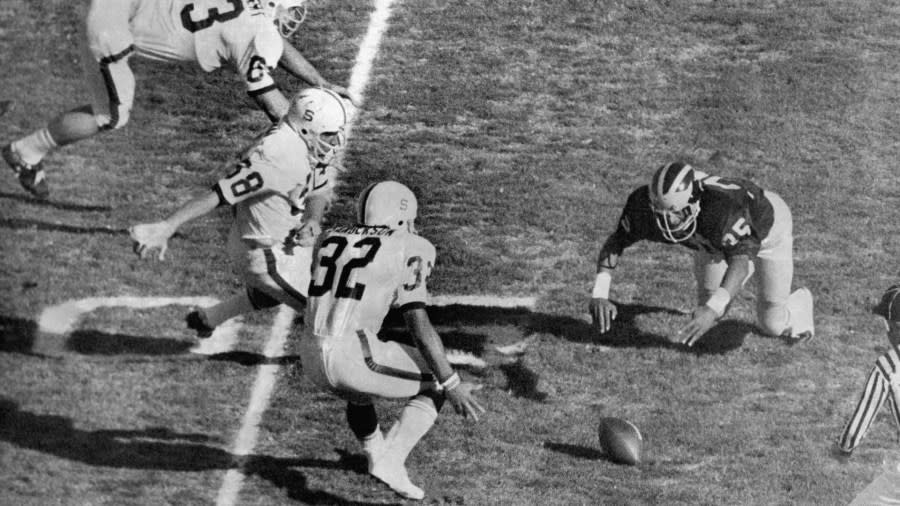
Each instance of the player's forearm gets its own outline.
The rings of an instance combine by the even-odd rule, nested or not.
[[[253,98],[257,105],[268,117],[273,123],[277,123],[288,111],[290,103],[281,91],[277,89],[273,89],[259,95],[254,95]]]
[[[750,260],[748,255],[737,255],[727,260],[727,268],[722,282],[721,287],[728,291],[729,296],[733,298],[740,290],[744,281],[750,273]]]
[[[192,199],[180,207],[164,220],[173,233],[184,224],[207,214],[214,210],[219,204],[219,195],[215,192],[210,190]]]
[[[304,216],[304,221],[315,221],[320,223],[322,222],[331,202],[331,192],[326,191],[309,194],[305,199]]]
[[[749,257],[745,255],[736,255],[727,259],[728,265],[721,284],[712,294],[704,305],[716,312],[717,318],[721,318],[725,313],[731,301],[738,292],[749,274]]]
[[[431,324],[424,309],[420,308],[404,312],[404,318],[413,336],[417,347],[430,367],[436,379],[439,383],[444,381],[451,377],[455,372],[446,357],[444,346],[437,332]]]
[[[295,48],[290,44],[285,41],[282,57],[279,61],[279,66],[294,76],[313,86],[326,86],[328,83],[312,64]]]
[[[611,238],[606,241],[598,255],[596,267],[596,275],[592,292],[592,298],[597,298],[608,299],[612,278],[612,271],[617,267],[619,255],[611,246]]]
[[[610,272],[617,267],[620,256],[623,250],[614,235],[608,238],[604,243],[598,255],[596,263],[596,273],[606,272]]]

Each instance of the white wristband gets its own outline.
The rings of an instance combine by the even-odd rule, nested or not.
[[[705,305],[714,311],[718,317],[722,317],[731,299],[729,292],[724,287],[719,287],[707,301]]]
[[[609,294],[611,282],[611,274],[606,271],[601,271],[596,276],[591,298],[602,298],[607,299],[609,298]]]
[[[452,390],[461,384],[461,379],[458,373],[455,372],[443,382],[438,382],[436,389],[440,392]]]

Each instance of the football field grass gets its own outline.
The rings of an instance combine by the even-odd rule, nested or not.
[[[880,323],[867,312],[885,287],[897,281],[898,160],[900,103],[900,2],[579,0],[547,1],[396,0],[393,4],[348,146],[340,198],[328,222],[352,220],[355,194],[375,179],[398,179],[413,188],[420,201],[419,231],[437,246],[437,265],[429,283],[434,296],[485,296],[483,301],[452,298],[429,310],[448,347],[482,359],[484,367],[460,366],[465,378],[484,384],[479,396],[488,412],[477,425],[461,419],[448,407],[408,460],[411,478],[426,491],[425,504],[845,505],[879,472],[883,456],[900,448],[889,414],[883,412],[851,460],[837,461],[830,451],[876,357],[888,345]],[[391,504],[403,501],[366,474],[364,458],[344,420],[344,404],[304,380],[292,331],[283,350],[266,351],[283,317],[276,309],[247,316],[232,328],[233,344],[201,354],[182,321],[191,301],[157,306],[162,298],[223,298],[240,289],[224,250],[230,214],[224,209],[187,226],[172,240],[166,262],[140,260],[132,253],[125,227],[159,219],[225,174],[225,163],[266,124],[235,76],[132,59],[139,86],[131,121],[124,129],[55,152],[47,161],[51,201],[31,200],[5,167],[0,185],[0,505],[221,504],[227,476],[240,475],[235,505]],[[654,168],[677,157],[710,173],[748,178],[780,194],[794,210],[795,286],[809,286],[815,296],[817,335],[811,343],[796,346],[756,333],[752,283],[714,330],[690,350],[668,342],[695,303],[691,257],[686,249],[641,243],[625,251],[611,289],[621,313],[611,334],[597,337],[585,320],[596,255],[631,190],[647,182]],[[0,121],[0,141],[7,142],[43,125],[53,114],[86,101],[77,58],[77,1],[7,0],[0,4],[0,98],[14,103]],[[325,76],[341,84],[349,80],[375,5],[363,0],[316,0],[294,42]],[[634,467],[617,465],[602,457],[595,426],[603,415],[634,421],[645,437],[644,462]],[[274,381],[248,454],[235,449],[260,378],[271,373]],[[55,327],[41,316],[71,301],[69,327]],[[391,425],[401,403],[379,402],[383,426]],[[516,297],[534,297],[534,308],[505,307]],[[276,77],[288,91],[300,86],[279,70]],[[504,354],[496,348],[521,343],[522,353]]]

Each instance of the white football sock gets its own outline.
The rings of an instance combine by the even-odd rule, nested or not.
[[[205,314],[207,323],[212,327],[216,327],[228,320],[237,316],[254,311],[254,308],[245,290],[242,291],[228,299],[216,305],[202,310]]]
[[[57,144],[51,136],[46,126],[17,141],[13,142],[13,148],[21,157],[24,162],[30,165],[34,165],[38,163],[52,150],[57,147]]]
[[[384,435],[381,430],[380,426],[376,426],[376,430],[371,434],[359,440],[367,459],[368,473],[372,473],[375,462],[380,459],[386,447]]]
[[[418,442],[432,427],[437,417],[437,412],[431,399],[425,396],[417,396],[409,401],[402,411],[399,419],[393,426],[385,438],[388,446],[387,455],[402,465],[413,448]]]

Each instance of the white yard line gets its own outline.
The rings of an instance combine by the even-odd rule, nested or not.
[[[41,313],[38,319],[38,331],[61,335],[70,332],[82,315],[102,307],[127,307],[137,309],[145,309],[172,305],[195,306],[207,307],[218,303],[218,299],[210,297],[156,297],[121,296],[117,297],[92,297],[69,301],[53,306],[45,308]]]
[[[227,471],[216,500],[217,506],[230,506],[236,503],[245,478],[241,465],[244,457],[251,455],[256,445],[260,423],[276,384],[279,367],[274,361],[260,366],[251,394],[249,404],[231,451],[236,458],[239,467]],[[109,297],[92,297],[69,301],[45,308],[38,317],[38,330],[43,333],[62,335],[72,332],[83,315],[102,307],[126,307],[134,309],[147,309],[174,305],[207,307],[218,303],[218,299],[211,297],[166,297],[113,296]],[[441,295],[432,297],[430,303],[435,306],[464,305],[489,307],[534,309],[536,299],[531,297],[476,296],[466,295]],[[282,306],[275,318],[264,351],[265,358],[276,359],[283,355],[296,312],[288,306]],[[217,327],[212,337],[203,341],[191,351],[195,353],[209,354],[230,351],[233,347],[242,325],[238,318]],[[486,365],[483,360],[473,355],[453,350],[446,350],[454,363],[482,367]],[[379,4],[389,5],[391,1],[385,0]]]
[[[252,391],[248,408],[243,418],[242,423],[233,447],[232,452],[239,460],[251,454],[256,444],[261,421],[276,383],[279,366],[275,363],[268,363],[260,366]],[[268,358],[277,358],[283,354],[294,317],[295,311],[286,305],[282,305],[275,318],[271,332],[264,351],[264,356]],[[229,506],[235,504],[245,477],[243,469],[239,467],[228,471],[225,476],[216,501],[217,506]]]
[[[364,97],[363,92],[369,80],[371,70],[383,33],[386,31],[392,0],[376,0],[367,31],[359,50],[349,81],[348,91],[358,105],[362,105]],[[255,446],[260,422],[267,407],[277,379],[278,366],[274,364],[261,365],[251,396],[249,408],[245,415],[232,452],[240,458],[250,454]],[[277,316],[267,343],[265,356],[274,358],[283,352],[287,336],[295,313],[288,306],[283,306]],[[236,504],[245,476],[241,468],[230,470],[226,473],[216,501],[217,506],[230,506]],[[349,139],[356,111],[351,110],[347,132]],[[337,163],[343,162],[341,156]]]
[[[41,333],[64,335],[72,331],[80,318],[85,314],[103,307],[128,307],[134,309],[145,309],[175,305],[191,307],[208,307],[216,304],[220,301],[213,297],[154,297],[132,296],[117,296],[115,297],[92,297],[69,301],[45,308],[38,317],[38,329]],[[209,355],[231,351],[236,343],[243,322],[242,318],[235,318],[217,327],[212,336],[199,342],[190,351],[197,354]]]
[[[534,310],[537,298],[533,297],[514,297],[483,295],[436,295],[429,298],[429,305],[436,306],[463,305],[485,307],[508,308],[520,308],[530,310]]]

